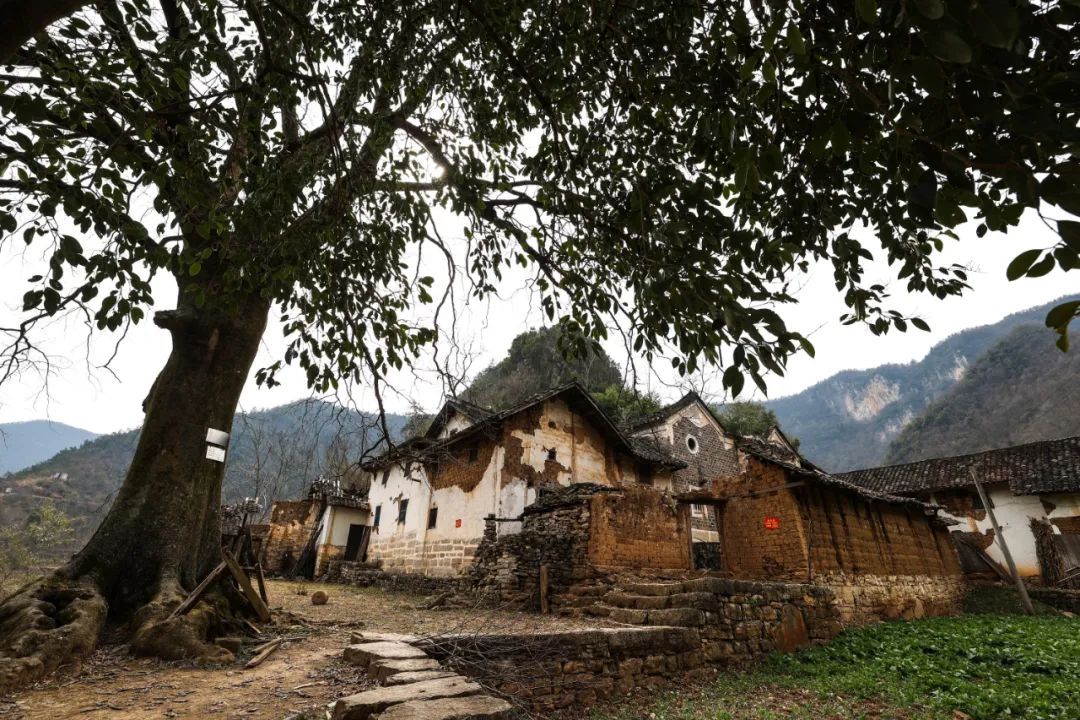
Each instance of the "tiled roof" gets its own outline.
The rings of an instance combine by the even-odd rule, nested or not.
[[[1080,492],[1080,436],[1061,439],[1042,441],[978,453],[860,470],[838,474],[843,479],[874,490],[898,494],[912,494],[973,485],[971,474],[972,469],[984,484],[1007,483],[1015,495]]]
[[[736,442],[737,446],[759,456],[785,463],[801,466],[804,462],[800,455],[787,447],[757,438],[748,436],[736,436]]]

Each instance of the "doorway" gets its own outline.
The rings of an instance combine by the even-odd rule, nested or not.
[[[370,526],[359,524],[350,524],[346,547],[343,560],[347,561],[365,561],[370,535]]]

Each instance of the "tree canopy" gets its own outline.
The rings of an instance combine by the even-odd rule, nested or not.
[[[725,429],[740,435],[765,439],[773,427],[779,427],[778,418],[774,412],[760,403],[751,401],[738,401],[721,406],[716,409],[716,415]],[[788,438],[797,450],[799,444],[798,438]]]
[[[864,262],[882,251],[908,289],[945,297],[965,289],[963,269],[937,266],[935,255],[962,221],[977,220],[980,234],[1014,227],[1023,211],[1078,212],[1076,3],[889,1],[721,4],[446,3],[232,3],[122,0],[77,13],[23,48],[0,81],[2,230],[30,243],[52,243],[48,269],[30,280],[24,324],[8,330],[8,374],[29,351],[34,321],[79,306],[110,331],[141,320],[152,303],[149,278],[167,270],[196,305],[225,306],[238,295],[255,293],[279,306],[290,343],[282,361],[299,363],[318,389],[367,370],[377,379],[434,339],[434,328],[405,321],[408,307],[433,300],[433,278],[417,274],[409,253],[423,248],[458,259],[479,294],[491,292],[509,265],[532,267],[545,310],[595,339],[617,322],[646,356],[670,353],[680,372],[707,362],[728,366],[724,384],[734,392],[810,343],[786,327],[775,306],[791,301],[788,279],[815,258],[829,260],[852,322],[867,322],[874,333],[906,329],[909,320],[888,307],[886,288],[864,283]],[[1076,267],[1080,224],[1061,218],[1057,246],[1020,254],[1009,273],[1032,276]],[[442,242],[432,217],[438,207],[464,218],[464,243]],[[1069,306],[1047,320],[1063,333],[1078,308]],[[278,364],[259,375],[272,383]]]

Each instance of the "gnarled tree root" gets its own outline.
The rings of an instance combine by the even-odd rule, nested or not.
[[[221,593],[210,592],[188,613],[173,617],[169,616],[172,609],[182,601],[184,593],[177,582],[163,582],[161,588],[153,600],[138,611],[132,621],[134,632],[131,643],[131,651],[138,655],[156,657],[168,660],[194,660],[207,664],[231,662],[236,658],[231,651],[207,642],[209,638],[221,634],[225,620],[231,615],[229,600]]]
[[[0,693],[6,693],[39,680],[66,663],[77,662],[94,651],[108,619],[109,603],[89,575],[74,581],[59,571],[35,586],[6,600],[0,607]],[[133,654],[171,660],[194,660],[203,664],[227,663],[235,660],[233,653],[210,642],[212,638],[240,627],[231,606],[240,600],[224,591],[210,591],[188,613],[171,618],[170,613],[186,595],[178,582],[162,579],[155,597],[132,615],[127,626]]]
[[[33,589],[11,598],[0,607],[0,693],[37,681],[65,663],[82,659],[94,650],[107,617],[108,603],[91,579],[71,580],[58,573],[42,582]]]

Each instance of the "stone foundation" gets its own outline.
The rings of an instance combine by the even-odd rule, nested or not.
[[[377,565],[356,561],[331,560],[328,565],[325,581],[362,587],[377,587],[392,591],[423,595],[430,595],[445,592],[460,592],[466,587],[467,581],[461,578],[433,577],[413,573],[391,572],[381,570]]]
[[[681,679],[707,673],[704,656],[700,649],[699,633],[694,629],[671,627],[615,628],[560,632],[542,632],[525,635],[444,636],[419,642],[419,646],[452,669],[498,691],[531,711],[541,713],[574,706],[583,709],[605,699],[621,695],[636,687],[664,688]]]
[[[924,617],[954,615],[960,612],[963,597],[968,588],[963,576],[875,575],[853,575],[835,574],[815,578],[816,584],[829,588],[834,594],[833,603],[837,619],[845,626],[861,626],[885,620],[902,619],[916,619]]]

